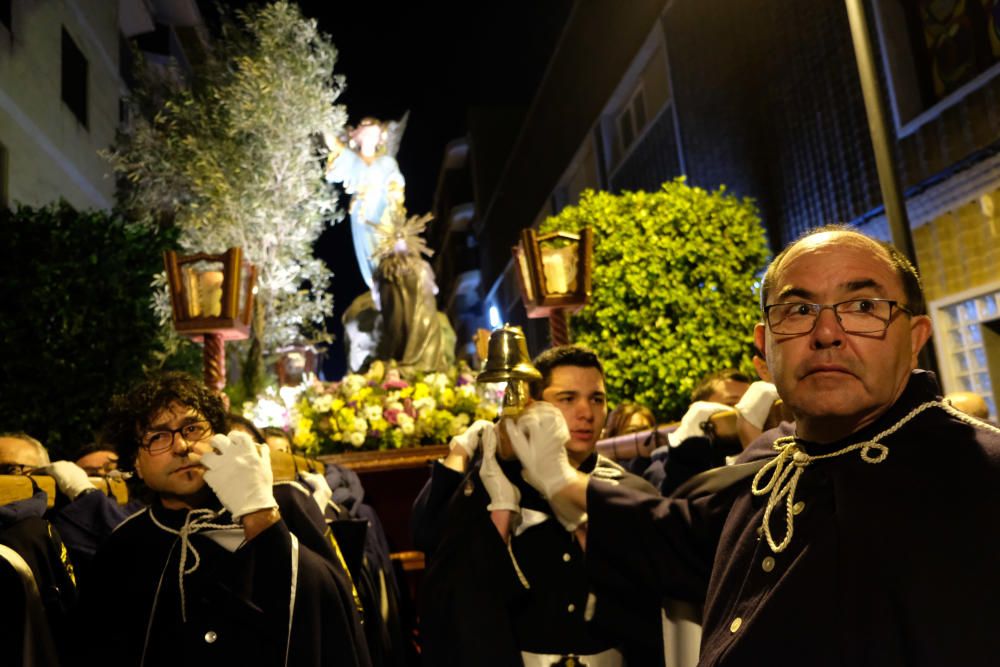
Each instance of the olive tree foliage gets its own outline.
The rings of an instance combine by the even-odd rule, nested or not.
[[[342,77],[332,74],[338,53],[333,45],[293,3],[276,2],[228,17],[207,58],[185,79],[175,66],[142,65],[138,87],[131,100],[134,124],[106,154],[121,182],[120,203],[134,217],[146,218],[153,225],[171,224],[177,227],[182,251],[215,253],[239,245],[258,271],[254,337],[257,349],[271,350],[292,341],[329,339],[323,320],[332,314],[332,297],[326,292],[333,274],[322,260],[313,256],[313,244],[327,224],[340,218],[335,191],[322,179],[326,148],[318,138],[323,129],[338,135],[346,122],[346,112],[334,103],[344,86]],[[161,274],[156,307],[164,323],[169,322],[169,300]]]
[[[768,247],[757,209],[750,199],[740,200],[726,193],[724,187],[712,193],[689,185],[681,179],[663,184],[657,192],[584,192],[579,203],[544,221],[540,231],[575,231],[590,225],[595,231],[591,301],[570,320],[573,341],[593,348],[603,360],[610,401],[636,401],[650,407],[661,422],[679,418],[689,404],[691,391],[704,374],[727,367],[739,367],[752,374],[751,351],[754,324],[758,321],[755,294],[758,273],[768,259]]]

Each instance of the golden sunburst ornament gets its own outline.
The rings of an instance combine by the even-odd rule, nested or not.
[[[415,215],[407,218],[405,208],[399,203],[391,202],[384,212],[380,222],[367,221],[367,224],[373,228],[375,237],[375,248],[373,254],[373,262],[377,265],[389,257],[401,255],[415,257],[422,255],[429,257],[433,255],[433,251],[429,248],[421,235],[424,231],[429,221],[433,219],[433,214],[428,213],[422,216]]]

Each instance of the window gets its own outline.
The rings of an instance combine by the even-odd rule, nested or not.
[[[647,120],[647,114],[645,106],[645,97],[641,86],[633,95],[620,114],[618,120],[618,126],[621,151],[625,154],[645,128]]]
[[[87,102],[88,84],[88,62],[81,51],[64,27],[62,33],[61,72],[61,92],[63,101],[84,127],[88,126]]]
[[[1000,36],[997,32],[997,13],[1000,3],[996,0],[965,0],[961,2],[942,2],[938,0],[919,0],[912,3],[903,3],[906,10],[915,62],[925,106],[930,106],[952,93],[1000,60]]]
[[[889,91],[898,133],[902,136],[909,134],[1000,74],[1000,0],[874,0],[873,5],[884,66],[888,75]]]
[[[635,138],[635,134],[631,111],[631,107],[626,107],[619,117],[618,121],[619,135],[622,151],[626,151],[632,144]]]
[[[995,330],[1000,317],[1000,290],[972,298],[947,304],[938,311],[943,317],[945,336],[938,356],[944,363],[947,391],[970,391],[982,395],[986,401],[993,419],[997,416],[996,396],[992,385],[991,368],[996,368],[997,343],[1000,336]]]

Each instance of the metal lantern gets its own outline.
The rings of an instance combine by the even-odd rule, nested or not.
[[[575,312],[585,305],[590,296],[593,235],[592,229],[584,228],[579,235],[560,231],[538,235],[534,229],[522,229],[522,240],[513,250],[522,296],[528,316],[533,318],[550,316],[552,308]]]
[[[256,291],[256,268],[243,259],[242,249],[236,247],[219,254],[199,253],[182,257],[173,251],[165,251],[164,259],[171,297],[173,322],[178,333],[204,344],[204,371],[206,384],[220,392],[225,385],[224,341],[245,339],[249,337],[253,307],[253,298]]]
[[[593,239],[592,228],[584,228],[579,235],[560,231],[538,235],[534,229],[522,229],[522,242],[513,248],[513,252],[522,298],[528,318],[550,317],[553,344],[568,344],[568,326],[566,322],[566,314],[578,311],[588,302],[591,291],[591,270]]]

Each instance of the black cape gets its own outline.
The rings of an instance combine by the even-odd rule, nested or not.
[[[775,554],[759,533],[767,496],[753,496],[749,477],[721,490],[692,497],[663,499],[593,482],[588,486],[589,527],[587,561],[589,575],[597,582],[613,573],[629,578],[636,588],[704,604],[701,665],[983,666],[996,664],[1000,650],[1000,608],[995,599],[1000,586],[1000,533],[995,524],[1000,508],[1000,434],[973,426],[937,407],[926,409],[882,441],[890,451],[882,463],[865,463],[857,451],[811,463],[801,476],[794,498],[802,503],[789,547]],[[826,445],[802,443],[810,455],[832,452],[882,433],[925,402],[937,400],[938,389],[931,373],[914,372],[899,400],[875,423],[844,440]],[[747,450],[745,460],[774,457],[769,443],[786,432],[767,432]],[[783,537],[786,514],[779,510],[771,521],[775,536]]]
[[[187,621],[182,619],[179,573],[180,539],[157,524],[177,529],[184,523],[187,510],[169,510],[156,503],[121,524],[98,551],[92,563],[92,577],[81,583],[80,616],[82,664],[138,666],[145,652],[145,665],[286,665],[292,666],[370,665],[363,635],[349,590],[345,591],[330,563],[303,544],[298,544],[294,610],[289,638],[289,614],[293,559],[292,538],[283,520],[231,551],[201,532],[189,537],[198,554],[198,568],[184,576],[184,609]],[[195,560],[189,551],[185,568],[190,569]],[[225,513],[218,522],[227,522]]]

